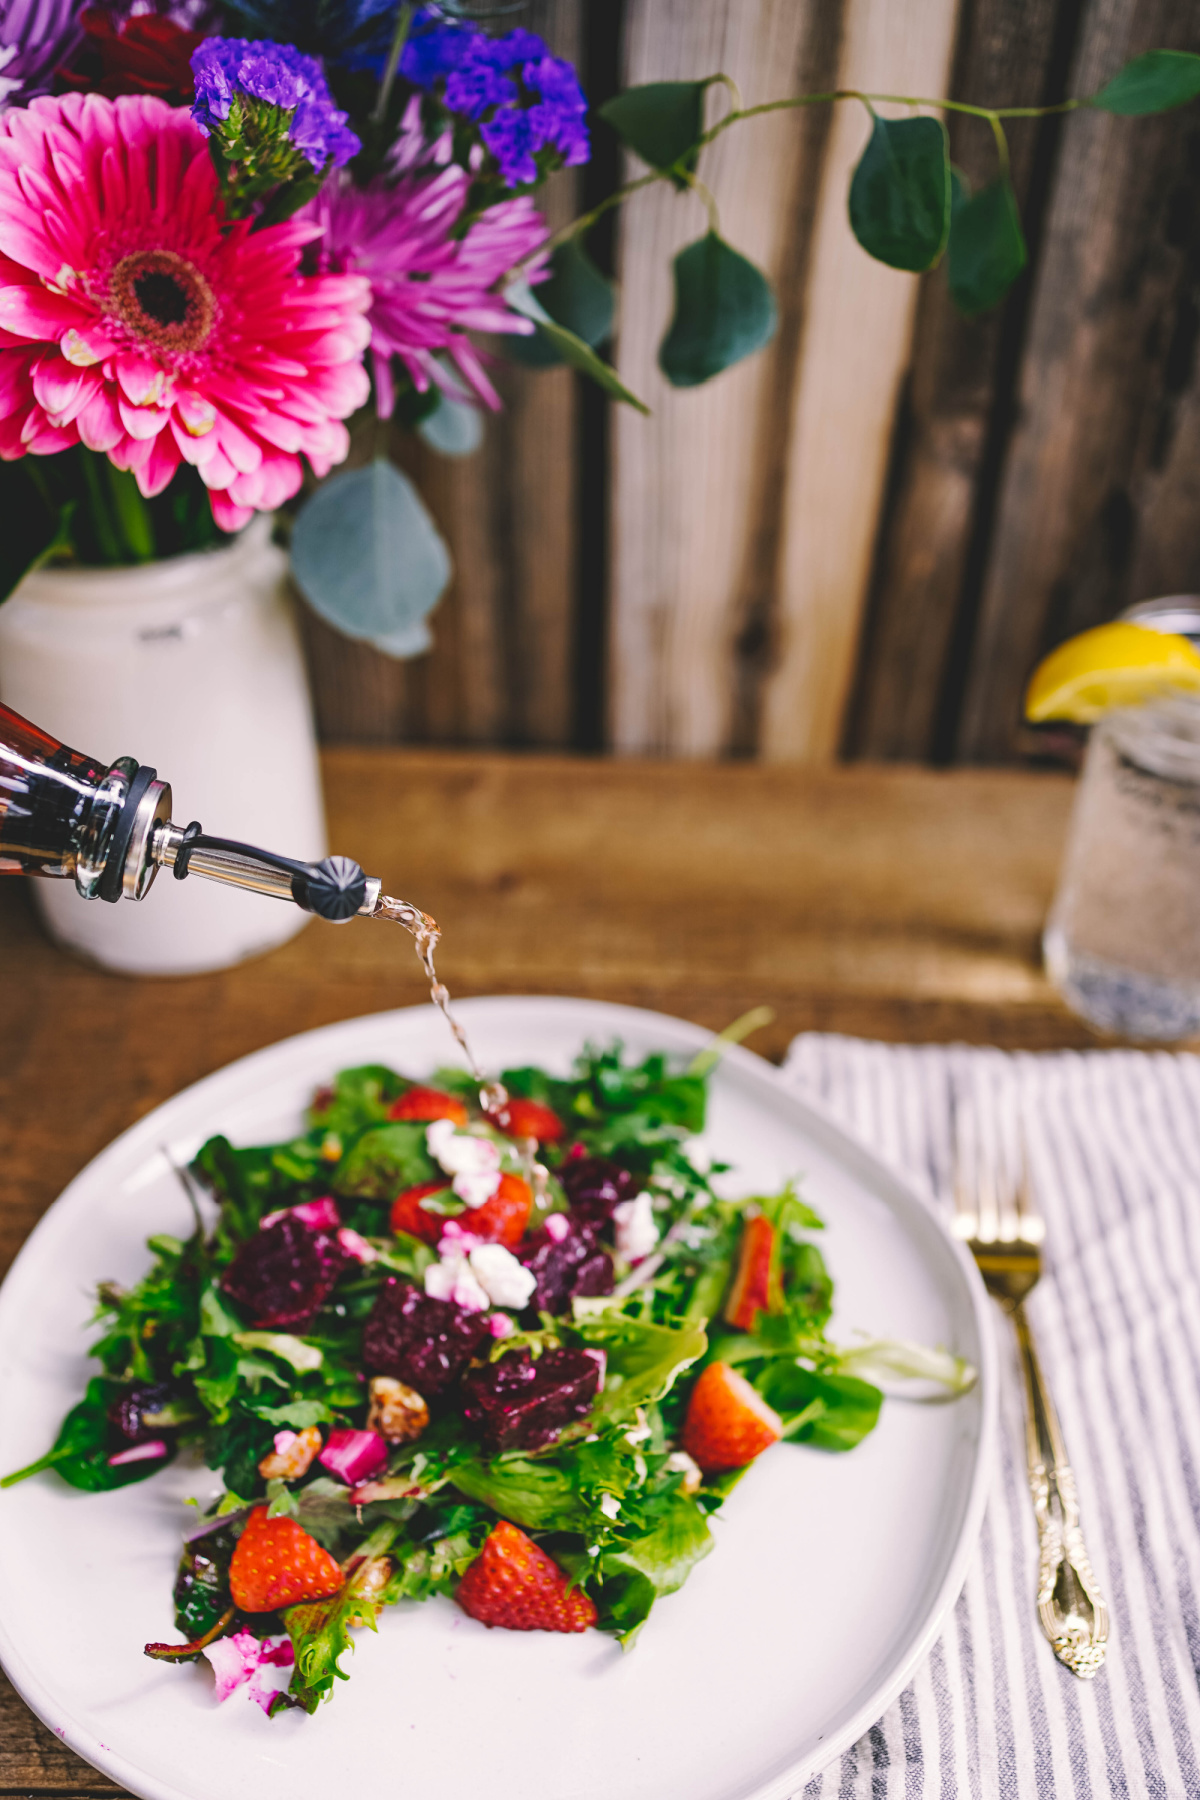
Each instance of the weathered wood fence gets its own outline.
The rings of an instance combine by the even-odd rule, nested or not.
[[[615,358],[625,381],[653,407],[649,420],[603,401],[566,372],[501,371],[507,407],[472,460],[449,463],[411,442],[396,445],[452,546],[457,577],[433,619],[437,647],[424,659],[398,664],[307,624],[321,728],[329,740],[467,742],[826,762],[841,755],[945,761],[1004,761],[1018,748],[1020,695],[1032,663],[1057,640],[1152,594],[1200,590],[1200,107],[1139,121],[1093,112],[1011,126],[1013,174],[1030,246],[1030,267],[1000,310],[972,322],[956,315],[940,272],[916,279],[867,260],[846,224],[846,183],[867,135],[862,108],[849,103],[774,115],[726,133],[703,170],[719,201],[725,234],[772,275],[780,298],[780,329],[768,350],[700,390],[673,392],[654,363],[670,309],[670,256],[705,227],[699,202],[658,187],[630,202],[610,239],[598,229],[588,248],[613,258],[622,288]],[[1093,91],[1130,56],[1155,45],[1200,51],[1200,4],[1181,0],[531,0],[521,19],[579,62],[594,101],[631,82],[728,72],[749,102],[843,85],[1005,106]],[[593,167],[551,189],[547,208],[558,223],[618,174],[617,147],[602,126]],[[978,184],[994,175],[994,146],[985,122],[950,115],[952,158]]]

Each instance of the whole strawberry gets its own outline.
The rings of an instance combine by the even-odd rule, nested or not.
[[[519,1630],[542,1630],[571,1633],[585,1630],[596,1624],[597,1612],[592,1600],[580,1589],[571,1587],[567,1576],[523,1531],[504,1520],[495,1525],[480,1553],[464,1575],[457,1594],[458,1603],[471,1616],[488,1626]]]
[[[229,1571],[231,1597],[238,1610],[249,1613],[270,1612],[302,1602],[325,1598],[339,1591],[344,1582],[343,1572],[334,1557],[317,1543],[296,1521],[285,1516],[269,1518],[265,1506],[254,1507],[234,1550]]]

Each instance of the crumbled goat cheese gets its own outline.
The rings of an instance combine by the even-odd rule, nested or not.
[[[645,1189],[632,1199],[619,1204],[614,1208],[613,1217],[616,1230],[616,1247],[620,1256],[628,1263],[636,1263],[651,1253],[658,1242],[659,1232],[654,1219],[651,1193]]]

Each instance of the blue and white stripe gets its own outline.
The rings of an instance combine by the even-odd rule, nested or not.
[[[978,1555],[948,1626],[916,1679],[871,1731],[803,1790],[805,1800],[1095,1800],[1108,1795],[1200,1800],[1200,1057],[1110,1050],[1032,1055],[956,1046],[902,1047],[810,1033],[795,1040],[784,1068],[788,1080],[828,1108],[947,1211],[952,1210],[954,1113],[985,1086],[1016,1083],[1038,1203],[1047,1220],[1046,1270],[1028,1306],[1079,1486],[1084,1534],[1113,1618],[1106,1666],[1094,1683],[1079,1682],[1056,1662],[1038,1627],[1034,1605],[1037,1541],[1024,1467],[1023,1396],[1012,1331],[997,1310],[995,1321],[1001,1352],[1000,1459]]]

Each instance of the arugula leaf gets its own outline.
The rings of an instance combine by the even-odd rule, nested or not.
[[[598,1588],[593,1590],[601,1627],[616,1631],[624,1648],[630,1649],[656,1600],[681,1588],[693,1568],[715,1547],[704,1515],[693,1499],[677,1493],[653,1530],[629,1542],[603,1552],[597,1563]]]
[[[421,1122],[395,1121],[375,1126],[364,1133],[336,1166],[332,1182],[333,1193],[364,1199],[389,1201],[406,1188],[437,1179],[442,1175],[426,1151],[426,1126]]]
[[[87,1492],[105,1492],[143,1480],[165,1466],[169,1458],[146,1459],[113,1467],[107,1462],[112,1448],[106,1409],[120,1390],[118,1384],[96,1376],[89,1381],[84,1399],[68,1412],[53,1446],[41,1459],[0,1479],[0,1488],[6,1488],[47,1469],[55,1469],[70,1485]]]

